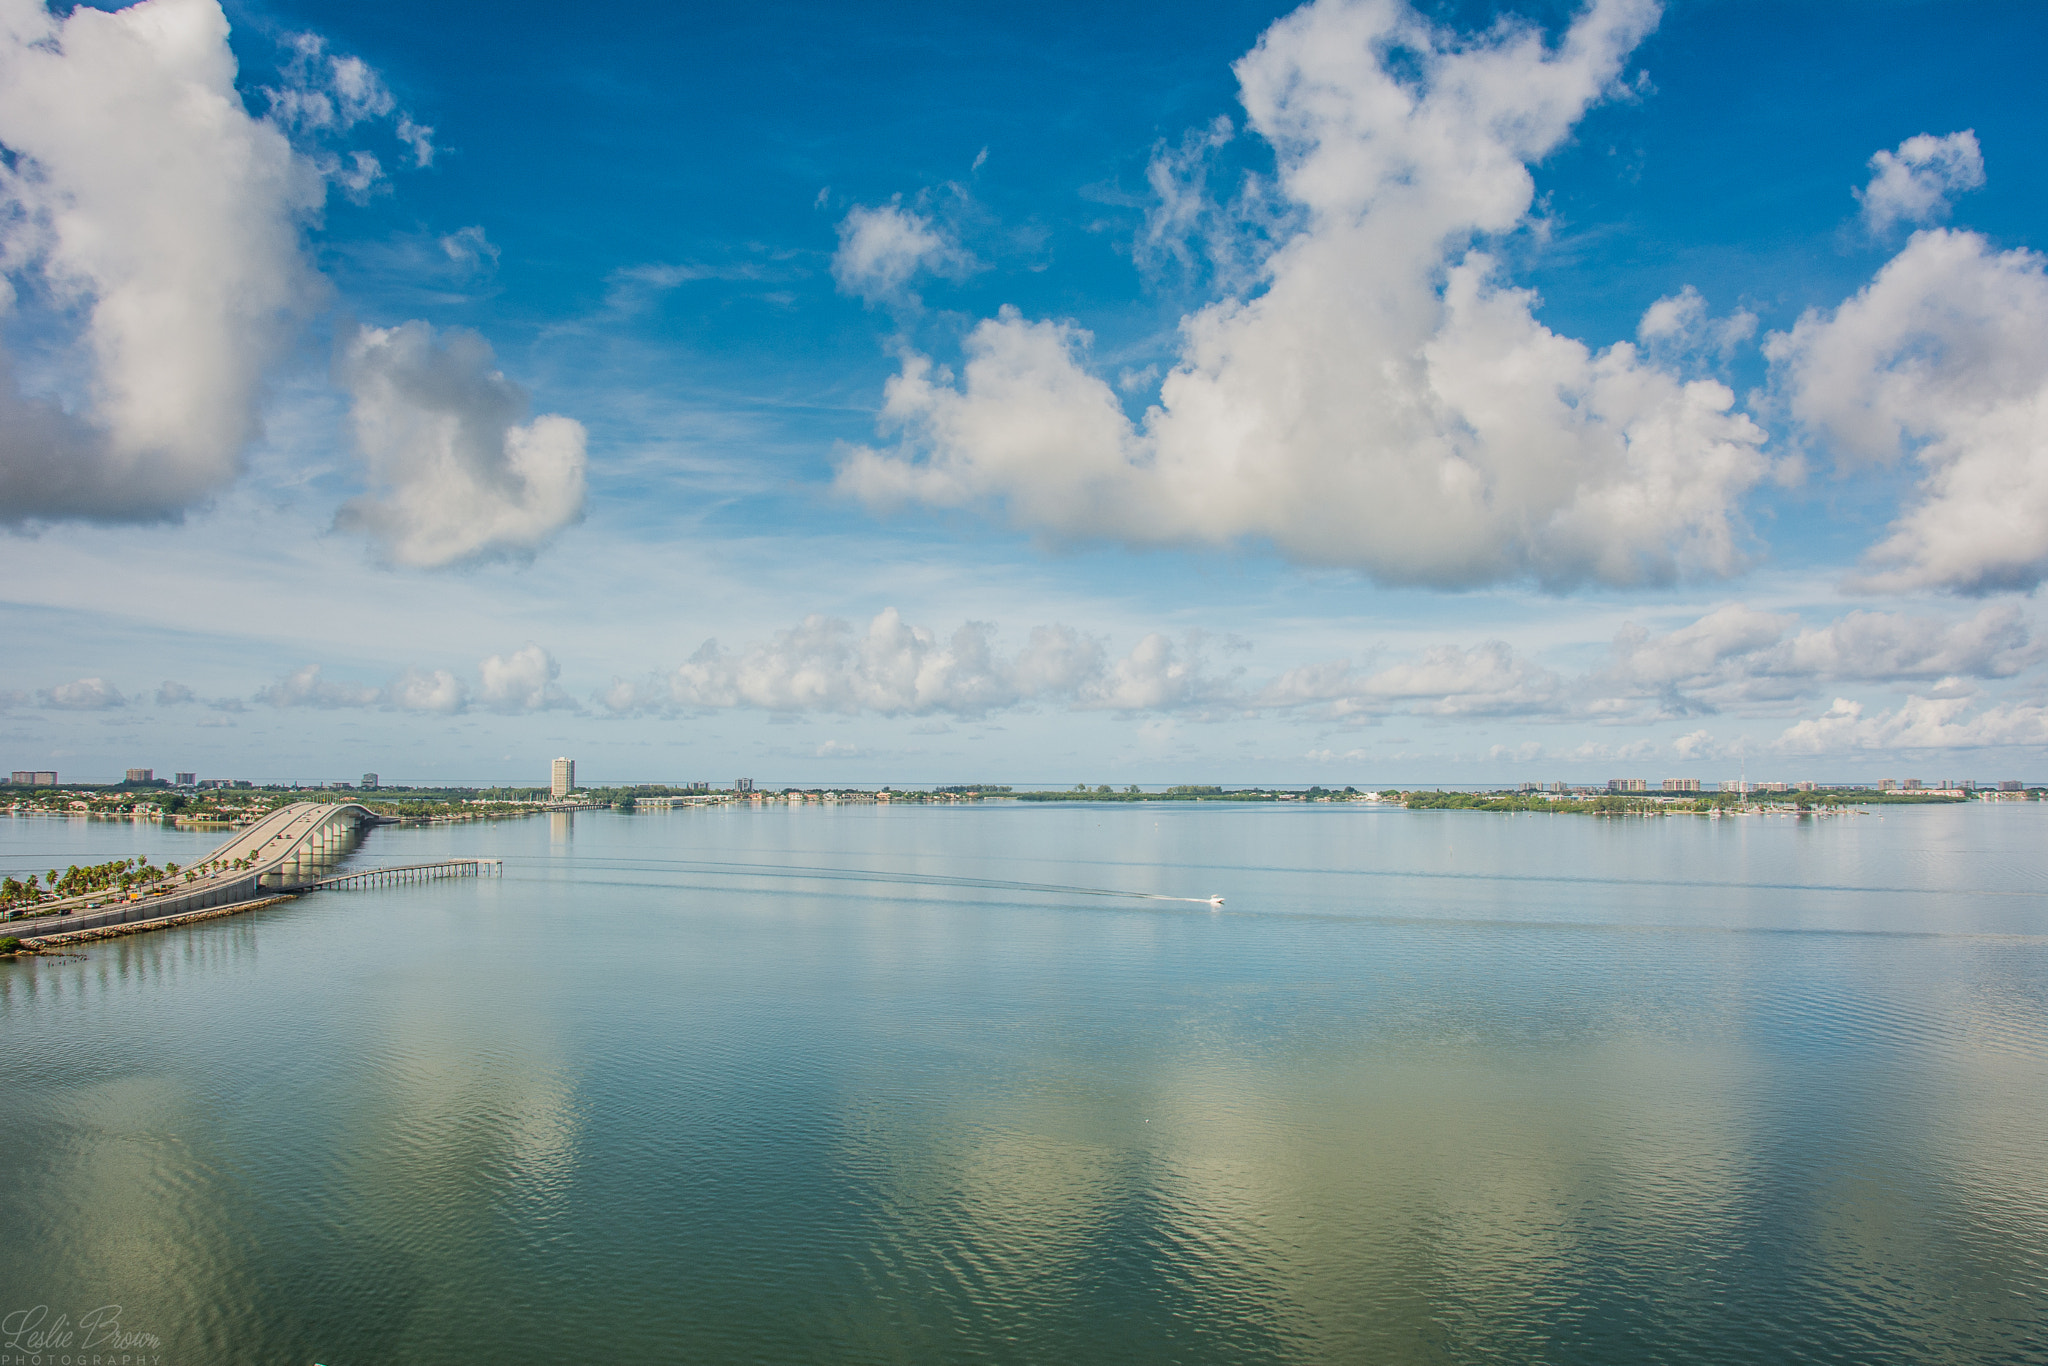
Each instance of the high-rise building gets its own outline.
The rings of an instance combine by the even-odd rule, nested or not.
[[[17,770],[12,772],[11,784],[17,786],[45,786],[54,787],[57,783],[57,774],[53,771],[23,771]]]
[[[146,768],[131,768],[126,770],[126,776],[125,781],[129,783],[147,783],[153,781],[153,770]]]
[[[196,773],[186,772],[177,772],[174,785],[181,787],[192,787],[196,785]]]
[[[751,793],[754,788],[754,780],[750,778],[735,779],[735,792],[742,793]]]
[[[567,797],[575,788],[575,760],[565,757],[558,757],[553,761],[551,777],[551,793],[555,798]]]
[[[376,790],[379,785],[379,775],[374,772],[367,772],[362,775],[361,787],[366,790]]]

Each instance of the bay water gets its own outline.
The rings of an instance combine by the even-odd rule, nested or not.
[[[0,968],[0,1360],[64,1357],[128,1350],[160,1363],[951,1362],[2048,1362],[2048,805],[1894,807],[1835,817],[1606,819],[1313,804],[988,804],[610,812],[371,832],[351,867],[476,855],[504,860],[503,877],[338,893]],[[191,863],[221,836],[99,821],[0,816],[0,869],[21,873],[136,854]]]

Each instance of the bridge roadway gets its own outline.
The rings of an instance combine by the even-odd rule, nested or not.
[[[183,914],[190,911],[265,898],[307,883],[322,864],[331,866],[354,847],[363,828],[390,821],[358,803],[297,802],[281,807],[237,833],[193,868],[225,865],[221,872],[202,872],[194,882],[186,883],[184,873],[135,890],[140,899],[115,900],[116,892],[104,891],[47,903],[34,918],[8,923],[0,933],[28,940],[42,934],[76,931]],[[246,859],[249,865],[237,870],[228,865]]]

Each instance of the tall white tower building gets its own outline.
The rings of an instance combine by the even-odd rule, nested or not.
[[[551,779],[551,794],[557,798],[565,797],[575,789],[575,760],[565,757],[558,757],[553,761]]]

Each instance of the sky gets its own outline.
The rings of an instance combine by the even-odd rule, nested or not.
[[[2048,564],[2047,9],[2023,3],[1667,1],[969,6],[890,3],[558,6],[153,0],[120,10],[0,1],[0,756],[85,781],[140,767],[273,782],[542,782],[558,753],[588,782],[1594,784],[1612,777],[1845,781],[2048,778],[2048,647],[2036,601]]]

